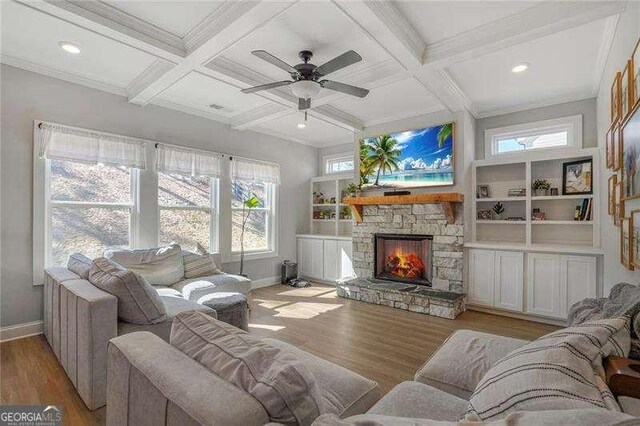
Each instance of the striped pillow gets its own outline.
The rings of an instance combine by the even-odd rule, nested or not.
[[[587,322],[551,333],[515,350],[499,361],[488,371],[479,383],[470,399],[466,420],[472,421],[500,419],[515,411],[533,411],[592,408],[621,411],[619,406],[604,381],[601,359],[611,355],[624,356],[628,354],[630,345],[629,318],[624,317]]]
[[[198,242],[196,248],[199,253],[195,253],[184,250],[182,251],[184,268],[184,275],[185,279],[194,278],[223,273],[218,268],[214,260],[214,256],[208,253],[208,251],[201,245]]]

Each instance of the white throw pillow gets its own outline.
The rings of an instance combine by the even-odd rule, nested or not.
[[[197,243],[196,249],[197,253],[185,250],[182,251],[184,270],[184,278],[186,279],[195,278],[222,273],[216,264],[213,255],[209,253],[201,244]]]
[[[480,381],[470,399],[466,419],[472,421],[500,419],[515,411],[532,411],[580,409],[600,409],[621,411],[618,404],[599,373],[602,373],[601,359],[611,355],[624,356],[628,354],[630,342],[628,317],[587,322],[551,333],[513,351],[495,364]]]
[[[184,276],[184,267],[181,248],[177,243],[172,245],[156,248],[149,249],[127,250],[119,249],[105,251],[104,257],[144,277],[151,285],[169,286],[182,280]]]

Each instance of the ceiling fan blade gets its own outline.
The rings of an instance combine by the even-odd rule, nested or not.
[[[350,50],[335,58],[316,68],[314,72],[321,76],[325,76],[329,74],[338,70],[356,63],[362,60],[362,58],[359,54],[352,50]]]
[[[242,93],[247,94],[275,88],[289,85],[293,82],[289,81],[279,81],[281,82],[276,82],[262,85],[248,88],[242,89],[241,90]]]
[[[300,111],[309,109],[311,105],[311,99],[309,98],[305,99],[303,98],[299,98],[298,105],[298,107]]]
[[[367,96],[370,90],[346,84],[328,80],[323,80],[319,84],[324,88],[340,92],[354,96],[358,97],[363,98]]]
[[[258,50],[250,52],[254,55],[278,67],[291,74],[296,74],[298,71],[294,68],[285,62],[267,52],[263,50]]]

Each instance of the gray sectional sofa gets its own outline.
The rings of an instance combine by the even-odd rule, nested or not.
[[[222,273],[188,279],[182,279],[172,285],[160,286],[153,286],[164,303],[166,311],[166,320],[153,324],[134,324],[118,320],[118,299],[90,283],[87,276],[82,277],[65,267],[52,267],[45,270],[44,295],[44,333],[48,342],[82,399],[91,411],[106,404],[107,343],[114,337],[139,331],[147,331],[168,342],[173,318],[179,313],[194,310],[203,311],[215,317],[215,311],[199,303],[200,299],[211,293],[218,292],[236,292],[246,294],[250,299],[251,281],[243,277]],[[211,254],[220,266],[220,254]]]

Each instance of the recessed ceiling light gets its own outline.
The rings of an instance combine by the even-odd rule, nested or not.
[[[65,51],[65,52],[76,55],[81,53],[81,48],[77,45],[73,43],[64,41],[62,41],[57,44]]]
[[[530,64],[525,62],[521,62],[523,63],[518,63],[514,65],[511,71],[514,73],[520,73],[526,71],[529,67]]]

